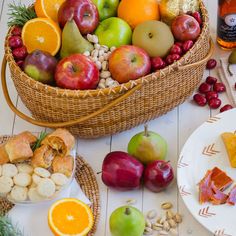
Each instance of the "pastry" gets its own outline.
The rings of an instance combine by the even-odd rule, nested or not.
[[[45,178],[41,180],[37,187],[37,190],[40,195],[46,198],[49,198],[53,196],[55,192],[56,188],[55,189],[55,184],[51,179]]]
[[[50,173],[48,170],[40,167],[36,167],[34,170],[34,173],[41,177],[46,178],[50,177],[51,174]]]
[[[54,158],[52,165],[52,169],[54,173],[61,173],[67,176],[68,177],[72,176],[73,166],[74,161],[72,156],[69,155],[65,157],[60,157],[58,156]]]
[[[5,144],[3,145],[4,144],[0,145],[0,165],[3,164],[8,163],[9,162],[9,158],[7,153],[5,149]]]
[[[2,166],[2,175],[5,176],[11,177],[15,176],[18,172],[17,167],[13,164],[5,164],[3,165]]]
[[[29,174],[25,173],[19,173],[13,177],[13,180],[16,186],[17,185],[22,187],[26,187],[30,185],[32,180],[31,176]]]
[[[13,184],[13,181],[10,177],[6,176],[1,176],[0,179],[0,195],[4,195],[10,192],[12,188]]]
[[[33,202],[42,201],[44,198],[40,195],[39,194],[36,187],[31,187],[28,192],[28,196],[31,201]]]
[[[32,176],[32,180],[34,184],[35,183],[37,186],[39,183],[43,178],[34,173]]]
[[[68,179],[64,174],[60,173],[55,173],[51,175],[51,178],[55,184],[60,186],[65,185],[68,181]]]
[[[41,147],[37,148],[34,152],[33,156],[31,160],[31,165],[34,167],[39,167],[46,168],[50,167],[53,159],[53,151],[51,147],[47,145],[42,145]]]
[[[17,164],[17,166],[18,172],[22,173],[26,173],[31,175],[33,172],[33,167],[31,165],[24,163],[21,163]]]
[[[31,146],[37,141],[37,137],[30,132],[29,131],[25,131],[15,136],[21,137],[20,138],[26,142],[28,142],[30,145]]]
[[[28,188],[24,187],[18,186],[15,185],[12,189],[10,195],[10,197],[14,200],[19,202],[21,201],[25,201],[27,198]]]
[[[67,130],[62,128],[59,128],[55,130],[55,131],[48,135],[46,137],[42,142],[41,144],[46,144],[53,148],[53,149],[57,151],[57,155],[63,157],[69,154],[72,148],[74,147],[75,143],[75,139],[73,135]]]

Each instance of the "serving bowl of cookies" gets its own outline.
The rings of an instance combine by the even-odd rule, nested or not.
[[[6,198],[11,202],[15,204],[33,204],[48,201],[54,199],[64,192],[70,185],[73,180],[76,166],[75,157],[75,151],[74,147],[75,143],[75,138],[68,130],[60,128],[48,134],[44,133],[41,133],[37,137],[28,131],[25,131],[19,134],[9,138],[6,142],[0,145],[0,197]]]

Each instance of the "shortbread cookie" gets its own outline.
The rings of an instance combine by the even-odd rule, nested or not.
[[[31,187],[28,192],[28,196],[31,201],[35,202],[44,200],[45,198],[40,195],[39,194],[36,188],[37,187]]]
[[[59,186],[65,185],[68,181],[68,179],[64,174],[60,173],[55,173],[51,175],[51,178],[56,185],[61,185]]]
[[[3,195],[9,193],[11,190],[13,185],[13,181],[12,178],[11,178],[7,176],[1,176],[0,179],[0,195]]]
[[[34,182],[37,186],[39,183],[43,178],[37,175],[38,174],[33,174],[32,177],[33,184]]]
[[[16,185],[12,188],[10,196],[13,200],[18,201],[25,201],[27,198],[28,188],[26,187],[16,186]]]
[[[41,180],[38,185],[37,188],[38,193],[43,197],[49,198],[53,196],[55,192],[55,184],[51,179],[45,178]]]
[[[32,180],[31,176],[29,174],[25,173],[19,173],[13,177],[13,180],[15,184],[22,187],[26,187],[30,185]]]
[[[56,191],[56,193],[60,191],[62,187],[61,185],[56,185],[56,189],[55,187]]]
[[[41,177],[46,178],[50,177],[51,174],[50,173],[47,169],[39,167],[37,167],[34,169],[34,173],[40,176]]]
[[[17,167],[13,164],[3,164],[2,167],[2,175],[5,176],[11,177],[15,176],[18,172]]]
[[[28,164],[24,163],[19,163],[21,164],[17,164],[18,173],[19,172],[26,173],[31,175],[33,172],[34,171],[32,166]]]
[[[2,165],[0,165],[0,176],[2,176]]]

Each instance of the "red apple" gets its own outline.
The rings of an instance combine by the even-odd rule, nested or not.
[[[144,172],[144,183],[146,187],[150,190],[154,192],[159,192],[166,188],[172,181],[174,177],[174,174],[173,169],[170,164],[169,162],[166,162],[162,160],[157,160],[147,165]]]
[[[96,66],[94,62],[93,62],[87,57],[81,54],[73,54],[73,55],[66,57],[59,62],[56,68],[55,75],[55,80],[58,87],[76,90],[76,89],[85,90],[90,89],[94,89],[97,87],[99,80],[99,71]]]
[[[119,190],[127,190],[136,189],[140,187],[140,183],[142,175],[144,168],[142,164],[137,160],[126,152],[119,151],[115,151],[106,155],[102,165],[102,180],[104,184],[110,187],[112,187]]]
[[[151,62],[149,56],[145,50],[136,46],[126,45],[120,47],[113,51],[109,58],[109,71],[111,72],[112,78],[116,80],[120,83],[124,83],[129,81],[130,80],[134,80],[146,75],[150,72],[151,68]]]
[[[73,19],[77,25],[81,33],[81,34],[85,35],[89,33],[91,33],[97,28],[99,21],[99,15],[98,10],[96,6],[92,1],[88,0],[66,0],[61,6],[58,12],[58,21],[61,27],[63,28],[67,21]]]
[[[200,26],[196,19],[193,17],[189,15],[185,14],[177,16],[174,20],[173,20],[171,28],[172,30],[172,32],[175,38],[180,41],[194,40],[199,36],[201,31]]]

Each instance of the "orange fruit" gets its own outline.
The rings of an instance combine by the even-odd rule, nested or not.
[[[24,26],[22,30],[22,38],[23,42],[26,47],[28,52],[30,53],[35,50],[38,49],[49,52],[50,54],[54,56],[59,50],[61,45],[61,31],[59,27],[55,22],[48,18],[35,18],[33,19],[28,21]]]
[[[36,0],[35,5],[35,11],[37,16],[40,17],[44,17],[49,18],[56,22],[58,21],[58,11],[60,7],[65,1],[66,0]]]
[[[158,2],[157,0],[122,0],[119,5],[118,8],[118,17],[121,18],[127,22],[131,27],[133,29],[139,24],[145,21],[150,20],[159,20],[160,18]]]
[[[74,198],[65,198],[55,202],[50,208],[48,214],[48,223],[50,228],[55,235],[60,236],[83,236],[88,234],[91,229],[93,225],[93,215],[91,209],[86,204],[79,200]]]

